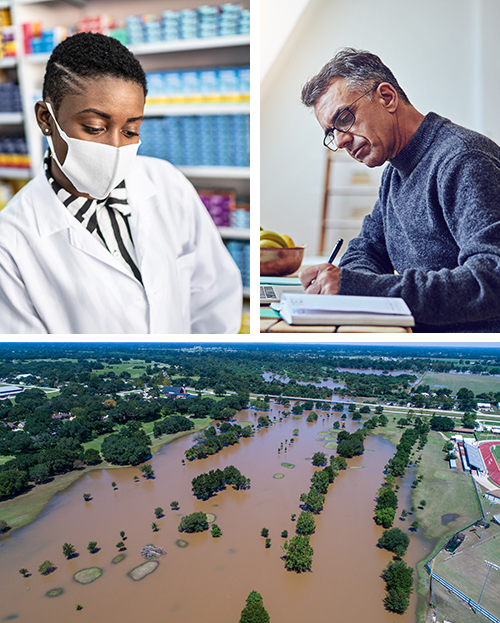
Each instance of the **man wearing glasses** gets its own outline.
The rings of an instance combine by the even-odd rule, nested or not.
[[[411,309],[417,323],[416,331],[465,332],[500,332],[500,147],[487,137],[457,125],[432,112],[424,116],[413,107],[392,73],[377,56],[365,51],[344,48],[326,66],[302,88],[302,102],[312,108],[324,132],[323,144],[331,150],[346,149],[352,157],[371,168],[390,162],[383,173],[378,199],[371,214],[365,217],[359,236],[351,241],[338,267],[322,264],[305,269],[299,276],[308,293],[402,297]]]

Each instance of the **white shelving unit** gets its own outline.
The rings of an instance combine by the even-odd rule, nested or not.
[[[320,226],[319,255],[327,255],[338,238],[344,238],[343,250],[345,250],[349,241],[359,234],[364,216],[370,213],[377,199],[382,170],[368,170],[362,164],[355,161],[343,150],[336,152],[327,152],[327,168],[326,173],[322,216]]]
[[[236,114],[250,114],[250,107],[249,103],[230,103],[216,103],[172,104],[163,105],[157,104],[146,104],[144,114],[147,117],[189,115],[213,115]]]
[[[31,178],[31,174],[29,170],[25,168],[20,168],[0,167],[0,179],[15,179],[15,180],[19,179],[26,180]]]
[[[0,178],[15,178],[26,179],[35,175],[41,165],[43,154],[43,139],[35,119],[33,107],[41,92],[45,66],[50,54],[24,54],[22,23],[39,21],[45,29],[57,26],[75,27],[80,18],[107,13],[120,20],[129,15],[150,13],[158,15],[165,9],[178,10],[197,7],[206,4],[205,0],[0,0],[0,8],[10,7],[16,31],[17,58],[0,59],[0,68],[16,68],[21,91],[24,114],[12,113],[0,114],[0,129],[17,125],[24,128],[30,155],[31,171],[5,168],[0,169]],[[146,71],[160,71],[164,69],[192,69],[250,64],[250,35],[229,36],[171,41],[128,46],[138,58]],[[245,167],[178,167],[199,189],[234,189],[238,196],[248,197],[250,193],[250,169]],[[222,103],[160,105],[148,104],[145,109],[145,117],[174,115],[191,115],[250,114],[250,105],[246,102],[220,102]],[[221,237],[228,240],[250,240],[249,229],[220,228]],[[250,0],[239,0],[244,7],[249,8]]]
[[[23,124],[24,118],[22,113],[18,112],[0,112],[0,126],[5,125],[19,125]]]

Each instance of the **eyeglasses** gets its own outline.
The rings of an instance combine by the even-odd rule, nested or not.
[[[362,98],[372,91],[376,89],[378,85],[371,88],[346,107],[339,112],[335,118],[333,127],[326,130],[323,142],[324,146],[333,151],[337,151],[338,149],[335,142],[334,131],[336,130],[344,133],[349,131],[355,122],[356,118],[354,114],[348,109]]]

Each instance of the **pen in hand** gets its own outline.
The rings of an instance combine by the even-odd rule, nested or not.
[[[341,237],[337,242],[329,257],[327,261],[328,264],[332,264],[338,253],[343,243],[343,239]]]

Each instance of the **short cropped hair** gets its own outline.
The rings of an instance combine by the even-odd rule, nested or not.
[[[49,98],[56,112],[65,96],[80,92],[88,80],[104,77],[114,77],[136,83],[142,87],[146,98],[147,92],[147,85],[145,73],[139,61],[130,51],[116,39],[98,33],[82,32],[69,37],[56,46],[51,55],[47,64],[43,86],[43,99]]]
[[[391,84],[404,102],[410,104],[409,100],[390,69],[384,64],[378,56],[367,51],[350,48],[343,48],[321,69],[319,73],[307,82],[302,89],[302,103],[309,107],[314,106],[318,99],[329,87],[334,78],[340,77],[344,78],[349,86],[354,90],[359,92],[373,88],[384,82]]]

